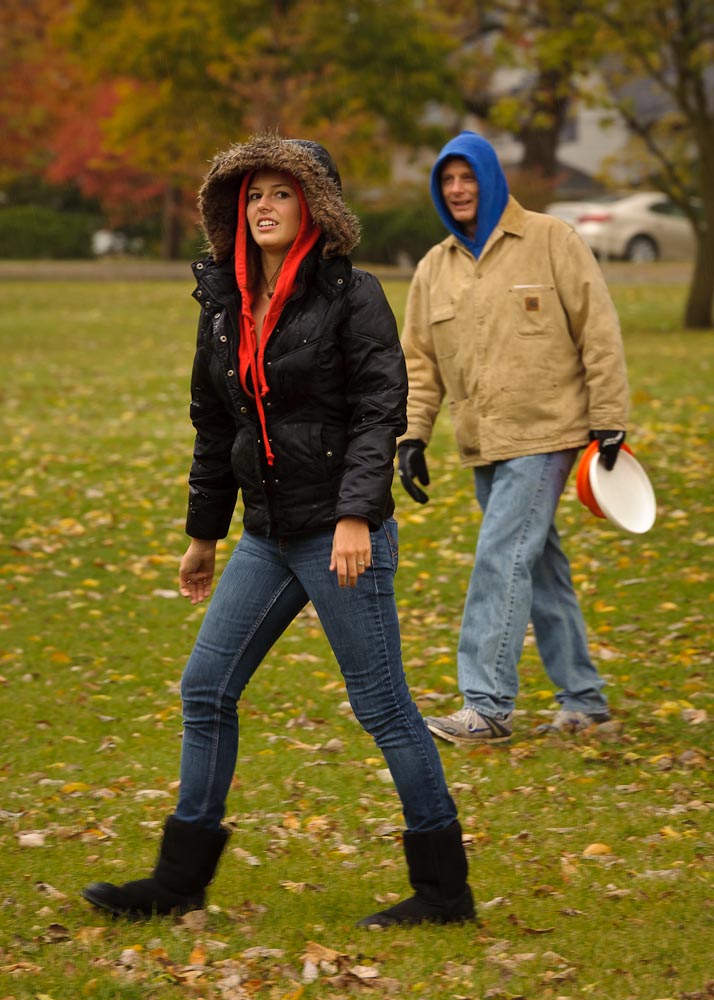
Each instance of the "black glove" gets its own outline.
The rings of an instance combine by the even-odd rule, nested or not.
[[[605,467],[608,471],[613,469],[616,462],[619,451],[625,439],[626,434],[624,430],[590,430],[589,437],[591,441],[598,441],[598,446],[599,454],[603,456]]]
[[[412,499],[421,504],[427,503],[429,498],[425,492],[415,485],[414,478],[418,479],[423,485],[428,486],[430,481],[424,454],[426,445],[420,439],[402,441],[397,448],[398,466],[398,473],[403,486]]]

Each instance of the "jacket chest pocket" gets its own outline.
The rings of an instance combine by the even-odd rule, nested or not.
[[[515,284],[508,288],[508,312],[510,328],[519,336],[531,336],[546,335],[553,327],[556,316],[563,312],[554,286],[550,284]]]
[[[319,340],[310,340],[306,338],[290,344],[281,343],[281,353],[273,356],[266,363],[266,372],[271,389],[286,403],[292,403],[311,397],[329,375],[329,370],[326,366],[323,346]]]
[[[456,308],[454,302],[449,302],[432,306],[429,319],[436,356],[440,359],[449,357],[455,354],[458,348],[458,341],[456,325]]]

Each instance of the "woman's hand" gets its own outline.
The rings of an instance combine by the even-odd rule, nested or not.
[[[337,572],[339,587],[354,587],[360,577],[371,564],[371,547],[368,522],[364,518],[352,517],[344,517],[339,520],[335,529],[329,570]]]
[[[202,602],[209,596],[215,569],[215,556],[217,541],[193,538],[181,561],[179,571],[179,590],[182,596],[188,598],[193,605]]]

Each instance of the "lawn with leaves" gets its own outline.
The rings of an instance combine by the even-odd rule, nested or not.
[[[184,548],[185,483],[192,440],[186,404],[196,317],[188,282],[4,282],[0,332],[3,364],[0,532],[0,998],[203,998],[207,1000],[331,1000],[344,997],[565,1000],[703,1000],[714,996],[714,830],[712,782],[714,527],[712,464],[714,335],[678,330],[685,289],[665,284],[613,287],[625,330],[633,403],[629,441],[650,475],[659,501],[657,523],[648,535],[632,537],[587,513],[570,485],[558,516],[598,663],[608,679],[614,722],[575,738],[534,733],[556,706],[530,636],[522,660],[522,689],[511,744],[465,750],[439,745],[466,837],[481,924],[377,932],[355,929],[354,920],[408,892],[399,839],[403,820],[381,756],[355,723],[315,614],[306,611],[275,647],[247,691],[241,710],[241,754],[226,817],[233,832],[205,912],[140,924],[107,919],[78,897],[84,883],[144,876],[153,864],[160,830],[175,798],[181,731],[179,677],[204,610],[176,597],[177,561]],[[424,712],[443,713],[459,706],[453,657],[479,520],[469,475],[458,467],[446,417],[429,449],[431,503],[417,508],[396,485],[401,551],[397,582],[406,670]],[[397,313],[403,310],[405,285],[386,286]]]

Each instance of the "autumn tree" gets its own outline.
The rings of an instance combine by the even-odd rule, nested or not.
[[[712,301],[714,297],[714,4],[709,0],[474,0],[446,0],[461,44],[460,61],[464,102],[472,111],[523,140],[522,168],[538,167],[545,177],[554,175],[562,125],[573,101],[581,101],[622,118],[637,141],[638,170],[630,175],[633,181],[657,187],[670,197],[690,220],[698,240],[695,266],[685,312],[686,327],[712,328]],[[491,81],[495,70],[506,67],[521,71],[519,85],[513,94],[495,95]]]
[[[163,0],[77,0],[72,13],[69,41],[97,78],[111,77],[121,82],[121,98],[104,124],[106,148],[130,153],[136,167],[164,181],[167,199],[168,256],[177,254],[180,192],[193,191],[214,152],[258,129],[275,129],[286,135],[308,134],[331,145],[347,176],[368,176],[385,170],[393,137],[414,143],[435,134],[421,123],[426,104],[442,95],[448,73],[444,63],[453,43],[445,33],[435,33],[426,15],[430,4],[415,0],[269,0],[177,0],[168,8]]]
[[[163,186],[160,181],[137,168],[125,149],[114,151],[106,148],[102,126],[110,117],[120,98],[116,84],[110,80],[96,82],[92,87],[80,87],[56,114],[53,128],[44,141],[50,157],[43,176],[53,184],[71,183],[87,198],[100,203],[110,226],[121,227],[155,215],[163,193]]]
[[[714,5],[708,0],[581,0],[582,17],[589,18],[598,47],[599,63],[604,81],[602,90],[589,98],[620,115],[641,144],[642,162],[648,175],[647,181],[668,195],[688,217],[698,239],[695,262],[685,313],[685,325],[689,328],[713,328],[712,302],[714,297]],[[636,99],[633,86],[644,87],[651,97],[646,105]]]
[[[534,182],[534,194],[538,179],[543,180],[541,200],[545,200],[559,171],[557,153],[564,124],[578,92],[577,77],[592,61],[591,26],[577,16],[580,0],[446,0],[451,30],[460,43],[454,66],[465,108],[494,126],[509,132],[522,142],[522,152],[519,167],[523,175],[530,175]],[[513,73],[513,86],[506,90],[496,87],[497,73]]]
[[[51,133],[61,106],[64,87],[72,72],[61,53],[49,45],[49,37],[60,15],[57,0],[25,0],[21,3],[0,5],[0,135],[0,183],[7,184],[24,175],[42,173],[50,157],[46,140]]]

